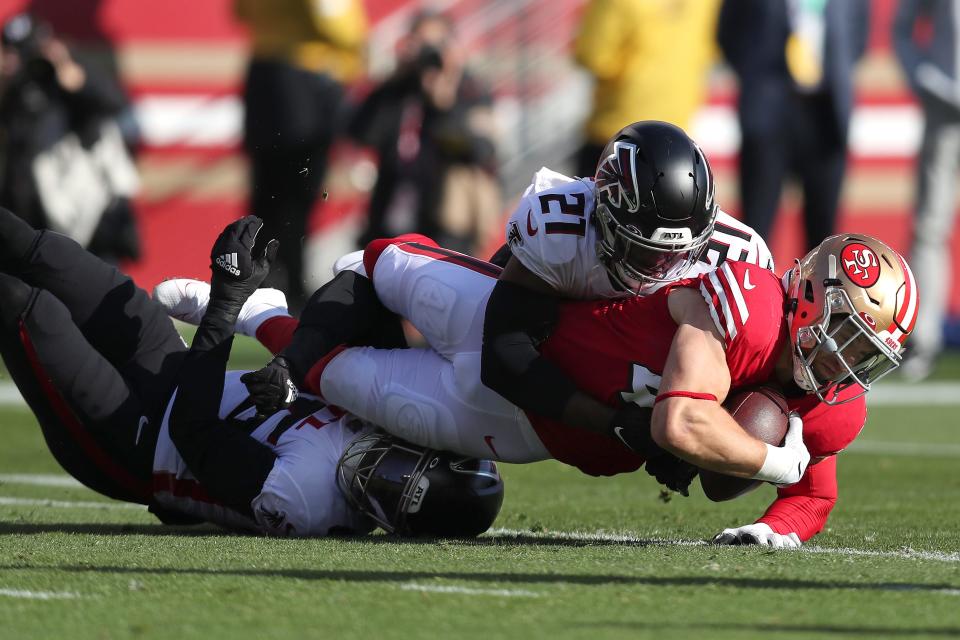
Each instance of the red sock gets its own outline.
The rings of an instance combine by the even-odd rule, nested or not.
[[[256,330],[256,339],[273,354],[275,355],[291,343],[294,332],[299,324],[298,320],[290,316],[275,316],[264,321]]]

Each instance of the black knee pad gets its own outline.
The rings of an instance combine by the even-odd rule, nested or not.
[[[0,272],[0,324],[6,328],[15,326],[34,299],[37,290],[13,276]]]

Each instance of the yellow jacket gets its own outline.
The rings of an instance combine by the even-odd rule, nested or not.
[[[235,0],[234,8],[237,18],[251,29],[253,57],[282,59],[307,70],[327,73],[341,82],[351,81],[362,73],[364,64],[364,47],[367,35],[367,17],[361,0]]]
[[[715,30],[720,0],[593,0],[587,5],[575,45],[575,60],[595,76],[596,81],[592,112],[587,122],[587,137],[590,142],[602,144],[621,128],[637,120],[654,119],[668,121],[688,130],[695,111],[702,104],[706,88],[706,74],[716,55]]]

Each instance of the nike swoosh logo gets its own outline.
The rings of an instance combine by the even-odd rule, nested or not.
[[[139,422],[135,440],[135,445],[139,444],[141,438],[142,432],[143,427],[148,424],[148,420],[146,416],[140,416]]]
[[[532,220],[532,210],[528,210],[527,221],[527,227],[528,235],[534,236],[538,233],[538,228],[533,225]]]
[[[623,427],[614,427],[613,431],[617,438],[628,448],[632,451],[633,449],[625,439],[622,434]]]
[[[756,285],[750,283],[750,271],[746,269],[744,277],[744,289],[749,290],[755,289]]]
[[[484,436],[484,441],[493,453],[498,460],[500,457],[493,444],[494,436],[486,435],[488,436]]]

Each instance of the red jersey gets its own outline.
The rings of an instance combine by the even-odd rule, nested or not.
[[[771,379],[776,361],[788,338],[786,322],[783,313],[785,294],[779,279],[767,270],[748,263],[727,262],[716,271],[670,285],[648,296],[609,301],[572,302],[563,305],[557,327],[542,348],[543,355],[567,373],[582,390],[607,403],[615,405],[632,401],[641,406],[652,406],[677,327],[669,313],[667,302],[669,292],[678,287],[697,288],[710,306],[711,314],[725,342],[727,363],[733,389],[759,384]],[[575,466],[589,475],[610,475],[637,470],[645,460],[615,440],[535,415],[530,415],[530,420],[544,445],[557,460]]]
[[[724,341],[732,390],[766,382],[772,377],[776,361],[789,338],[784,314],[785,292],[779,279],[770,272],[747,263],[727,262],[717,271],[671,285],[649,296],[613,301],[567,303],[563,306],[557,327],[542,349],[542,354],[566,372],[584,390],[609,404],[633,401],[642,406],[652,406],[676,329],[667,307],[667,296],[674,287],[698,288]],[[821,530],[837,498],[835,454],[847,446],[859,433],[866,420],[865,398],[832,407],[820,402],[814,394],[788,399],[788,406],[804,418],[804,440],[814,460],[799,484],[778,490],[778,498],[760,519],[782,534],[795,532],[805,541]],[[555,458],[590,475],[610,475],[637,470],[645,461],[616,440],[527,413],[541,440]]]

